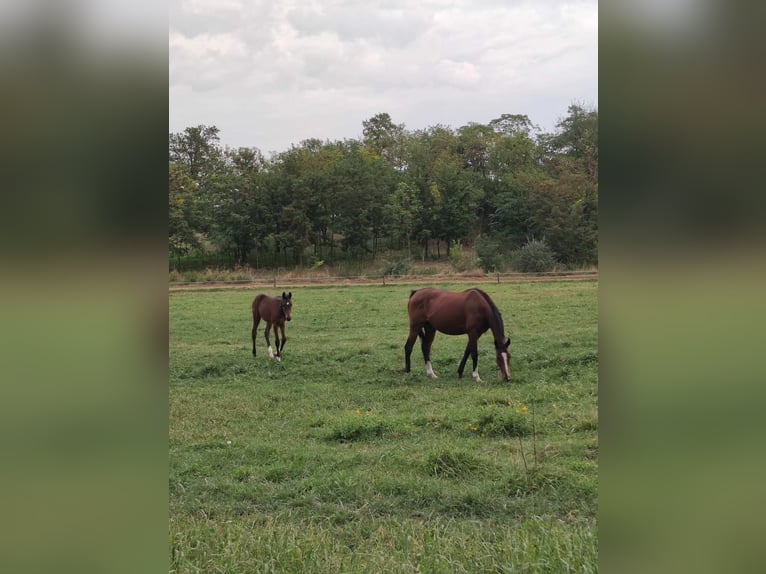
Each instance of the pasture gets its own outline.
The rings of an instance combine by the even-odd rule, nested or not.
[[[287,324],[282,363],[269,359],[260,324],[257,359],[251,355],[251,302],[257,293],[280,294],[283,288],[171,292],[170,297],[169,548],[171,572],[596,572],[597,566],[598,349],[597,342],[597,281],[550,282],[481,285],[497,304],[512,342],[511,383],[502,383],[489,331],[478,340],[480,383],[456,373],[467,337],[437,334],[430,354],[437,379],[426,378],[419,341],[412,354],[412,373],[404,374],[404,344],[408,334],[407,301],[412,286],[330,286],[292,287],[293,320]],[[434,284],[442,288],[462,290],[469,284]]]

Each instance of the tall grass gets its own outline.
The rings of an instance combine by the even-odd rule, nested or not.
[[[427,379],[418,353],[410,375],[403,373],[409,286],[316,287],[293,289],[294,308],[281,364],[268,359],[261,326],[256,359],[251,354],[249,305],[256,292],[225,290],[170,294],[170,559],[173,572],[475,572],[479,571],[588,572],[597,570],[597,380],[596,281],[570,283],[522,283],[485,286],[503,313],[507,332],[513,337],[512,382],[501,383],[490,335],[479,340],[479,364],[484,384],[456,375],[466,338],[437,335],[431,354],[439,379]]]

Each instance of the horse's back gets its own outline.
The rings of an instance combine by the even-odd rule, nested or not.
[[[261,318],[269,322],[273,321],[272,314],[273,316],[272,309],[273,305],[270,304],[272,298],[264,294],[259,294],[254,298],[252,305],[253,316]]]
[[[263,299],[267,296],[263,294],[258,294],[254,299],[252,303],[252,309],[254,313],[257,312]]]
[[[470,330],[477,330],[483,332],[488,326],[487,314],[489,307],[484,296],[479,290],[474,288],[459,292],[448,291],[435,288],[427,288],[418,290],[411,294],[408,307],[411,324],[419,324],[428,323],[438,330],[447,334],[462,334]]]
[[[433,288],[426,288],[415,291],[411,296],[408,307],[411,324],[418,325],[428,323],[438,330],[450,334],[461,334],[465,332],[464,294]]]

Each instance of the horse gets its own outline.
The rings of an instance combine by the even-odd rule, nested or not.
[[[268,347],[269,358],[275,358],[269,337],[270,329],[274,326],[276,349],[276,360],[281,361],[282,351],[286,342],[285,327],[285,321],[291,321],[292,303],[292,294],[283,292],[281,297],[272,297],[262,294],[257,295],[252,304],[253,321],[252,334],[253,349],[252,354],[256,357],[256,332],[261,319],[266,322],[265,336]],[[278,329],[282,333],[281,346]]]
[[[437,331],[450,335],[468,334],[468,343],[458,369],[458,376],[462,378],[465,365],[470,353],[473,363],[473,379],[477,382],[481,382],[477,368],[478,358],[478,338],[488,330],[492,331],[496,353],[496,360],[505,382],[510,379],[510,338],[505,340],[503,319],[492,299],[482,290],[474,288],[459,292],[452,292],[434,288],[425,288],[411,291],[408,303],[408,310],[410,330],[405,346],[405,372],[409,373],[411,352],[417,338],[420,337],[427,375],[432,378],[437,378],[430,361],[430,350]]]

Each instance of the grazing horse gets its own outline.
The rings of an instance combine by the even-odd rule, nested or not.
[[[265,336],[268,347],[269,358],[275,358],[269,337],[270,329],[274,326],[277,360],[281,361],[282,350],[286,341],[285,330],[285,321],[291,321],[292,301],[292,294],[283,292],[281,297],[272,297],[262,294],[257,295],[252,304],[253,319],[252,336],[253,345],[252,352],[256,357],[256,332],[261,319],[266,322]],[[282,337],[280,346],[279,330],[281,330]]]
[[[492,331],[496,352],[496,359],[504,380],[508,381],[510,377],[510,338],[505,340],[502,316],[492,300],[484,291],[474,288],[459,292],[452,292],[434,288],[425,288],[411,292],[408,304],[410,331],[405,347],[405,371],[410,372],[410,360],[412,349],[418,336],[421,338],[421,345],[426,367],[426,372],[429,377],[436,378],[430,359],[430,349],[437,331],[450,335],[468,334],[468,343],[458,369],[458,376],[462,377],[466,362],[470,353],[473,364],[473,377],[476,382],[481,382],[477,368],[478,358],[477,340],[487,329]]]

